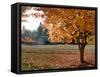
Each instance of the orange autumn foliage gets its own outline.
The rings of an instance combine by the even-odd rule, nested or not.
[[[49,36],[49,40],[53,42],[57,42],[61,41],[59,42],[64,41],[64,42],[71,41],[73,38],[78,37],[79,37],[79,33],[82,32],[82,33],[86,32],[87,36],[91,34],[94,34],[95,30],[95,11],[93,10],[88,10],[76,9],[72,9],[56,8],[46,8],[42,10],[46,10],[46,14],[45,15],[47,16],[44,22],[44,29],[45,27],[48,31]]]

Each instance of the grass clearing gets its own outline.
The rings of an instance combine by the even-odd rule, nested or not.
[[[78,48],[79,47],[75,45],[71,46],[73,45],[69,46],[71,45],[31,45],[33,46],[22,45],[22,49],[21,64],[21,68],[23,71],[26,70],[39,70],[48,69],[52,69],[67,68],[65,69],[70,68],[76,68],[80,67],[80,56]],[[93,67],[95,64],[95,55],[93,51],[95,50],[94,46],[90,45],[92,46],[87,46],[85,50],[85,60],[90,63],[92,64],[86,65],[81,66],[83,67]]]

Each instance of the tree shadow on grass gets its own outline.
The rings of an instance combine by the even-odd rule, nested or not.
[[[93,67],[95,65],[92,63],[90,63],[86,61],[83,62],[79,64],[81,65],[77,66],[80,68],[87,67]]]

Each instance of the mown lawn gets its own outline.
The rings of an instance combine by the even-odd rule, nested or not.
[[[65,69],[70,68],[86,67],[94,67],[95,63],[95,49],[94,45],[90,45],[86,47],[85,52],[85,61],[86,61],[90,64],[82,64],[81,66],[80,61],[80,57],[79,59],[80,55],[79,53],[78,46],[76,45],[31,45],[33,46],[29,45],[31,46],[26,45],[22,45],[22,49],[21,64],[21,69],[22,71],[27,70],[39,70],[48,69],[52,69],[67,68]]]

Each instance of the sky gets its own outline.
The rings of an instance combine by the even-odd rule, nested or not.
[[[33,9],[34,7],[30,9],[29,9],[24,12],[24,15],[29,15],[25,17],[22,17],[23,20],[25,20],[25,21],[21,21],[21,29],[23,29],[23,25],[24,26],[26,30],[32,30],[30,31],[36,30],[37,30],[37,29],[39,26],[42,21],[43,23],[43,19],[39,17],[37,18],[31,15],[36,13],[43,14],[43,12],[41,11],[37,11]]]
[[[30,17],[26,19],[30,19],[26,22],[23,22],[22,20],[21,25],[21,29],[22,29],[24,25],[25,29],[33,31],[33,30],[37,30],[38,26],[39,27],[41,20],[40,20],[37,18]]]

